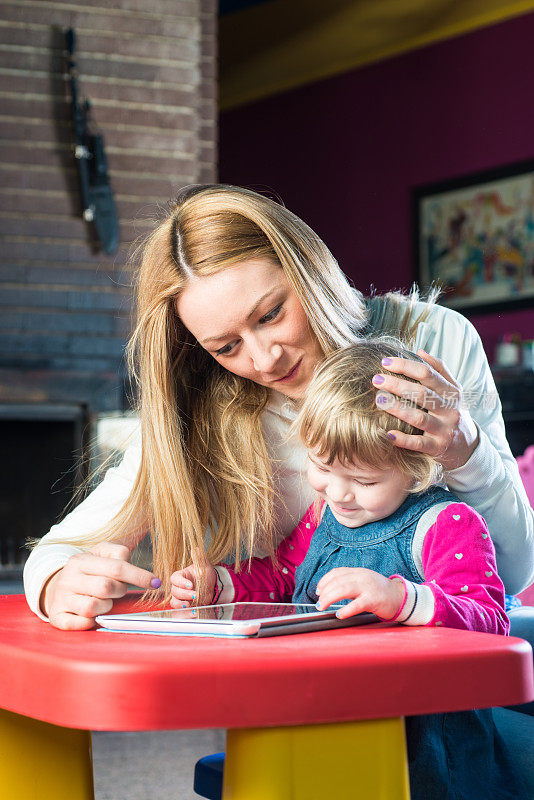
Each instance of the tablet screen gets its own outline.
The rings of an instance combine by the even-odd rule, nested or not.
[[[147,621],[179,621],[192,620],[199,621],[236,622],[300,616],[311,613],[320,614],[315,605],[298,604],[266,603],[243,602],[194,608],[178,609],[173,609],[124,615],[131,619],[141,618]],[[336,606],[330,610],[335,611]]]

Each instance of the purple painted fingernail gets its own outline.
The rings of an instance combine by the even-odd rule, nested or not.
[[[381,385],[385,380],[384,376],[380,375],[377,375],[373,376],[373,383],[376,385]]]
[[[152,588],[157,589],[161,587],[162,583],[160,579],[158,578],[154,578],[153,580],[152,578],[151,584]]]
[[[396,440],[396,438],[394,434],[389,432],[388,431],[387,436],[394,441]]]
[[[392,361],[392,359],[386,357],[381,360],[382,365],[387,366],[391,365]]]

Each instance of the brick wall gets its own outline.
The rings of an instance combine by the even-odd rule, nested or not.
[[[2,238],[0,305],[0,398],[13,402],[82,402],[97,410],[121,408],[121,359],[130,323],[130,276],[127,255],[133,241],[149,229],[162,204],[184,184],[216,181],[216,0],[11,0],[0,1],[0,234]],[[81,205],[72,148],[69,97],[64,54],[64,28],[76,28],[80,97],[91,98],[94,120],[105,137],[109,169],[120,218],[121,247],[112,257],[96,252],[94,234],[80,216]]]

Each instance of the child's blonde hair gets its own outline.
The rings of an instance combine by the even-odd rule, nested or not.
[[[371,382],[376,373],[391,374],[381,363],[383,357],[399,357],[424,362],[421,358],[408,350],[396,338],[383,336],[361,341],[332,353],[317,368],[306,392],[300,411],[292,426],[292,432],[297,435],[308,449],[312,449],[330,465],[337,459],[345,464],[351,464],[355,459],[374,469],[392,468],[414,478],[412,492],[422,492],[441,479],[441,466],[434,458],[426,454],[397,447],[386,432],[396,429],[408,434],[420,434],[421,430],[393,416],[376,404],[377,389]],[[410,405],[417,405],[411,400],[402,400]],[[404,380],[412,380],[403,375]]]

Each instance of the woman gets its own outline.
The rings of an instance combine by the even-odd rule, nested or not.
[[[73,629],[91,628],[97,614],[108,612],[130,582],[147,589],[161,582],[168,599],[171,572],[192,562],[201,570],[204,557],[213,562],[270,552],[290,532],[312,500],[305,485],[305,450],[283,440],[298,401],[323,356],[372,332],[395,332],[419,352],[427,365],[398,358],[387,368],[421,382],[415,398],[413,382],[377,375],[374,380],[379,396],[387,395],[396,445],[439,456],[449,488],[484,516],[496,545],[498,568],[508,592],[516,593],[533,580],[534,518],[506,439],[498,399],[479,336],[467,320],[449,309],[394,295],[366,300],[347,281],[327,247],[311,229],[283,207],[254,192],[224,185],[197,187],[184,191],[145,245],[138,282],[138,323],[129,346],[130,363],[138,365],[142,443],[131,445],[123,461],[83,503],[47,534],[33,551],[24,570],[29,607],[59,628]],[[154,544],[154,575],[128,563],[130,552],[149,530]],[[395,430],[396,416],[424,431],[423,436],[410,436]],[[403,395],[418,401],[419,410],[402,403]],[[470,404],[460,402],[461,386]]]

